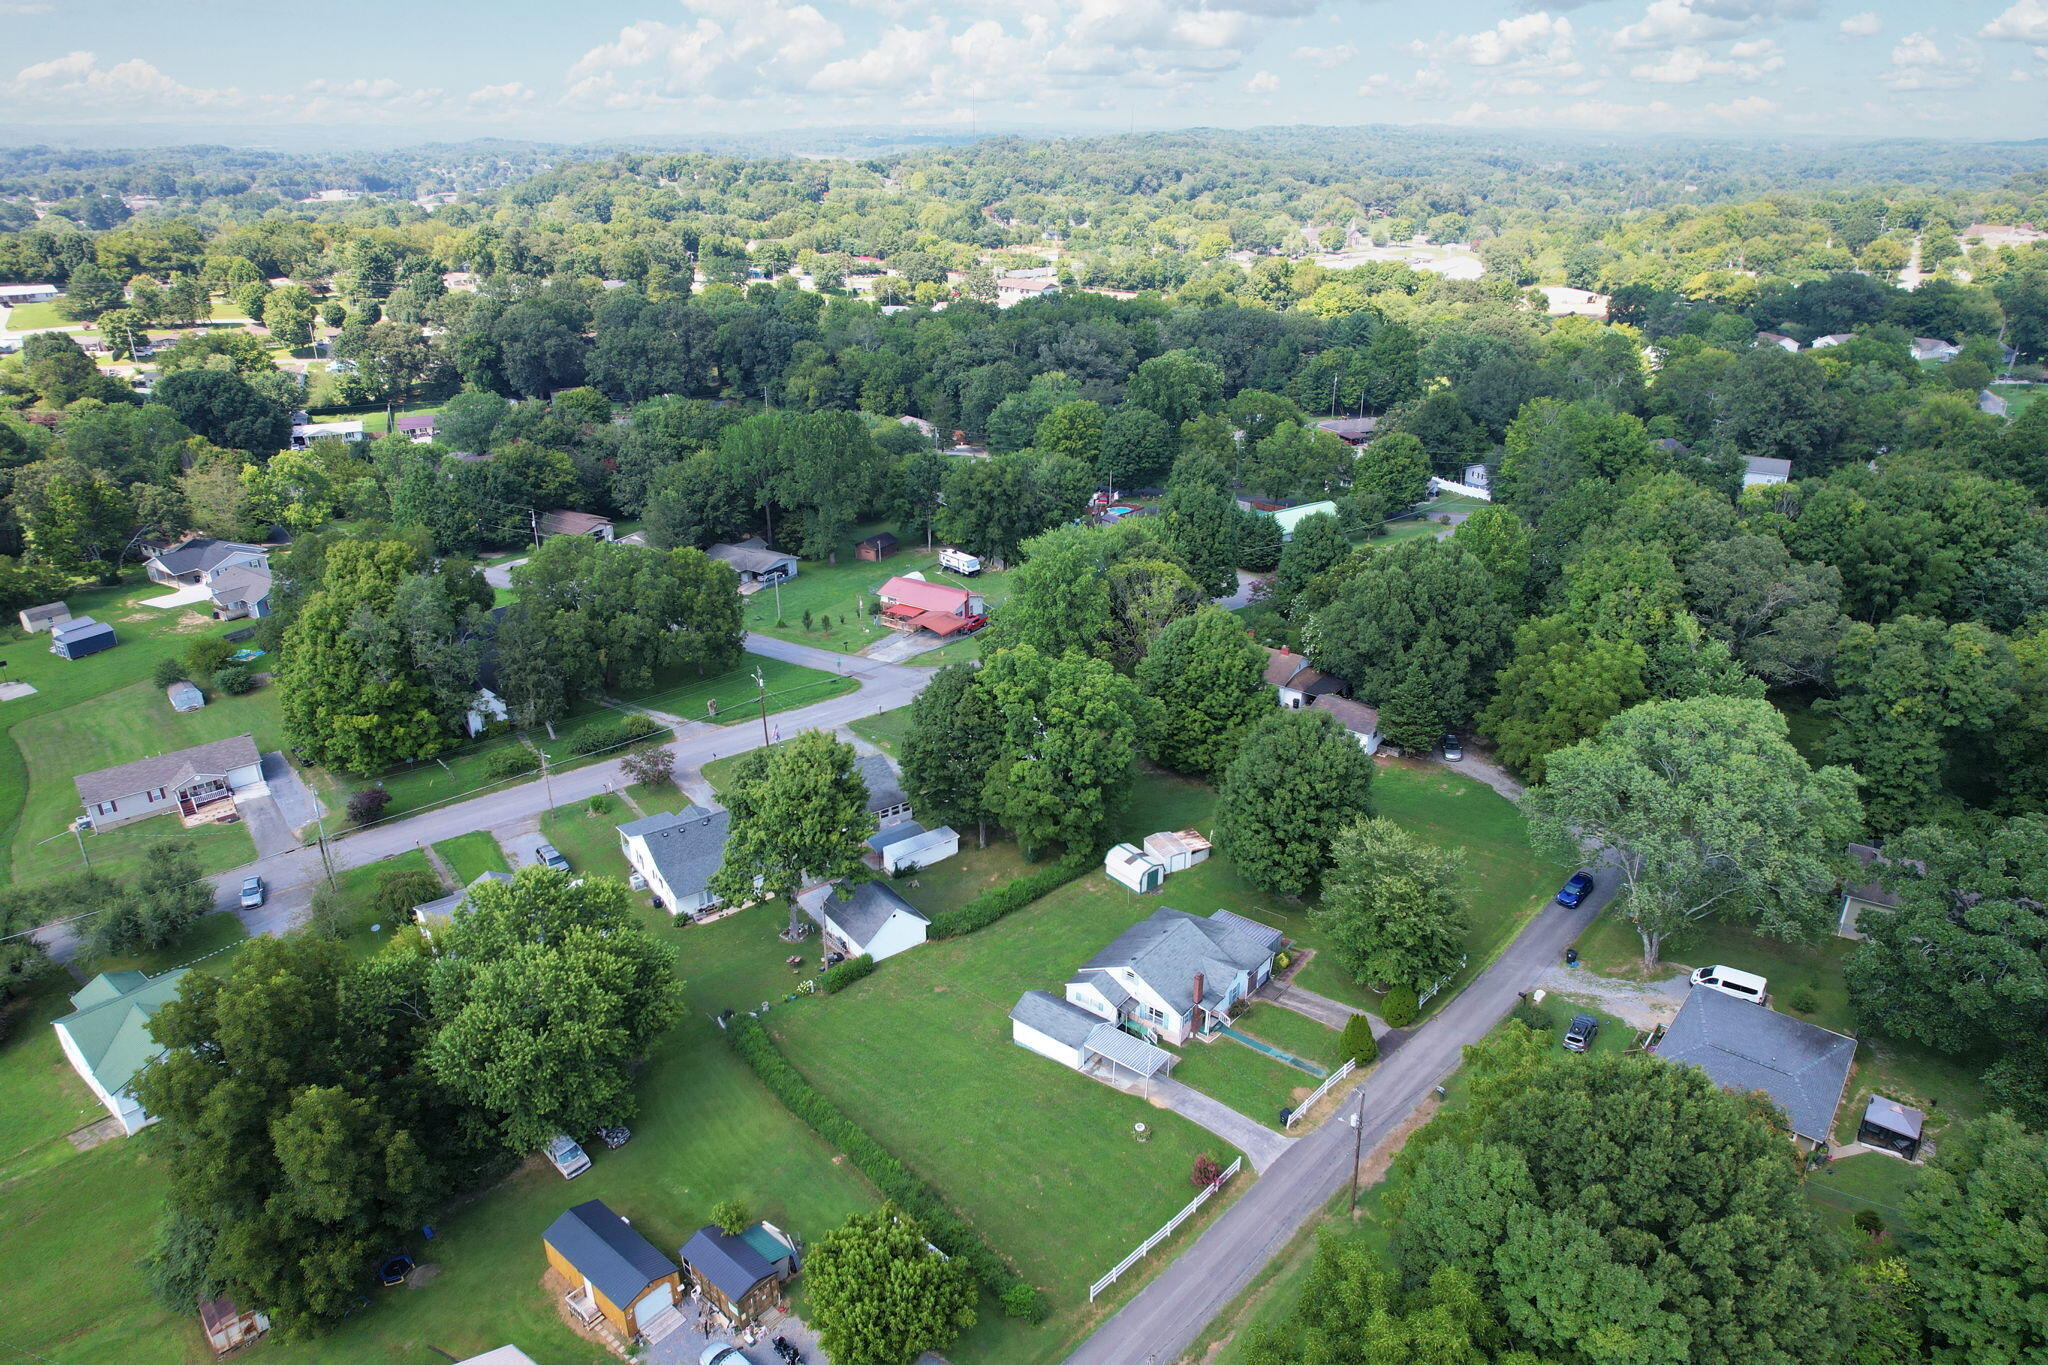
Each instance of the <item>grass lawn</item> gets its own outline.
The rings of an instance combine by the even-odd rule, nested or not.
[[[413,849],[384,860],[351,869],[337,876],[335,889],[347,907],[342,940],[352,954],[358,957],[372,956],[408,924],[403,912],[396,914],[379,909],[375,903],[379,881],[386,874],[397,872],[424,872],[431,875],[433,870],[423,850]]]
[[[2038,385],[2000,385],[1994,384],[1991,391],[2007,401],[2009,419],[2017,420],[2033,403],[2041,400],[2043,394],[2048,392],[2048,386]]]
[[[59,972],[33,992],[13,1002],[7,1012],[5,1043],[0,1045],[0,1192],[28,1173],[47,1168],[76,1155],[63,1135],[106,1114],[62,1055],[49,1024],[72,1011],[68,993],[78,987]],[[0,1193],[0,1218],[10,1202]]]
[[[1918,1183],[1922,1168],[1880,1153],[1866,1153],[1833,1162],[1807,1176],[1804,1187],[1827,1221],[1846,1230],[1852,1228],[1855,1214],[1864,1209],[1875,1209],[1883,1218],[1894,1235],[1904,1229],[1904,1199]]]
[[[485,830],[473,832],[432,844],[433,849],[447,864],[459,885],[466,886],[484,873],[492,871],[510,872],[510,865],[495,838]]]
[[[1277,1131],[1283,1131],[1282,1111],[1305,1099],[1321,1080],[1225,1035],[1208,1042],[1192,1040],[1173,1050],[1181,1058],[1171,1072],[1173,1079],[1219,1100],[1249,1118]]]
[[[1315,1020],[1272,1004],[1252,1003],[1232,1023],[1232,1027],[1327,1071],[1335,1069],[1342,1061],[1340,1033]]]
[[[17,305],[6,310],[6,327],[12,331],[22,332],[60,328],[72,325],[61,313],[57,301],[44,301]]]
[[[999,1365],[1057,1360],[1087,1317],[1087,1287],[1189,1199],[1192,1158],[1205,1151],[1227,1165],[1235,1152],[1189,1123],[1013,1045],[1007,1012],[1024,988],[1055,988],[1089,952],[1155,907],[1146,901],[1109,913],[1076,883],[976,934],[915,948],[831,1000],[772,1012],[766,1021],[794,1064],[888,1148],[928,1179],[1053,1302],[1054,1319],[1038,1330],[989,1314],[952,1355],[957,1360]],[[1149,1143],[1135,1143],[1131,1125],[1142,1120],[1151,1131]],[[1189,1228],[1172,1240],[1177,1249],[1193,1234]]]
[[[873,716],[849,722],[848,728],[855,734],[873,744],[900,762],[902,744],[910,729],[911,707],[905,706]]]
[[[220,911],[201,916],[180,940],[163,948],[110,956],[87,961],[83,969],[91,973],[138,970],[152,976],[210,958],[225,949],[249,939],[238,917],[232,912]]]
[[[107,588],[88,586],[67,591],[63,597],[75,615],[91,615],[114,626],[120,642],[114,649],[71,662],[49,653],[47,634],[27,635],[11,624],[0,630],[0,658],[6,659],[5,678],[36,687],[36,694],[0,704],[0,723],[11,742],[0,745],[0,870],[18,882],[47,876],[77,865],[77,846],[66,834],[70,819],[81,811],[71,779],[79,773],[248,730],[263,748],[276,748],[280,739],[276,694],[264,688],[240,698],[211,697],[205,708],[182,716],[174,712],[148,678],[159,660],[180,655],[196,637],[231,633],[245,623],[216,623],[184,607],[167,610],[140,605],[143,599],[166,595],[162,586],[141,582]],[[65,853],[53,839],[64,834]]]
[[[636,818],[622,802],[612,800],[609,811],[596,815],[591,814],[585,802],[578,802],[555,808],[541,817],[542,835],[566,857],[574,874],[610,876],[623,882],[631,871],[619,846],[617,826]],[[679,810],[682,804],[679,798],[670,808]]]
[[[904,661],[907,666],[937,668],[955,663],[972,661],[981,658],[982,636],[978,631],[976,634],[953,640],[934,649],[914,656]]]
[[[765,588],[746,599],[743,613],[746,629],[798,643],[852,655],[893,633],[874,623],[876,589],[890,577],[921,573],[929,580],[981,592],[992,611],[1009,595],[1009,574],[990,570],[970,579],[939,569],[937,553],[910,546],[879,563],[856,560],[851,547],[861,539],[885,528],[880,523],[856,528],[841,549],[836,566],[822,561],[802,561],[797,576],[781,586],[779,608],[776,588]],[[802,623],[805,611],[811,612],[813,627],[807,631]]]

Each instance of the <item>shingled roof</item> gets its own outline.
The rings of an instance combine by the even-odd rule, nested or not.
[[[1657,1054],[1668,1061],[1696,1065],[1725,1090],[1764,1092],[1786,1113],[1793,1133],[1816,1142],[1829,1142],[1835,1113],[1843,1096],[1857,1044],[1857,1040],[1709,988],[1695,988],[1657,1046]]]
[[[81,800],[88,805],[159,788],[181,789],[201,776],[223,776],[236,769],[260,764],[260,755],[250,735],[243,734],[114,767],[79,775],[73,779]]]
[[[1253,970],[1269,960],[1283,938],[1279,932],[1223,910],[1205,919],[1164,906],[1123,933],[1082,967],[1078,980],[1093,985],[1099,973],[1127,967],[1162,999],[1180,1008],[1192,999],[1195,976],[1205,976],[1204,1003],[1220,1007],[1223,1001],[1218,987],[1240,972]]]

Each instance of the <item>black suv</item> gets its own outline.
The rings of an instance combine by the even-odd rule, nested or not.
[[[1599,1029],[1599,1021],[1593,1016],[1581,1013],[1574,1016],[1567,1027],[1563,1041],[1565,1049],[1577,1052],[1586,1052]]]

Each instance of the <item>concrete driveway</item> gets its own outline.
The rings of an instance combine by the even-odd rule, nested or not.
[[[283,819],[294,831],[302,829],[324,815],[324,807],[317,795],[310,789],[282,753],[273,751],[262,756],[262,773],[264,782]]]
[[[235,804],[253,840],[259,861],[296,849],[299,842],[293,829],[284,816],[274,796],[238,797]]]
[[[1391,1030],[1384,1020],[1366,1011],[1358,1010],[1335,1000],[1301,988],[1288,982],[1270,980],[1254,993],[1254,998],[1264,1000],[1317,1021],[1327,1027],[1341,1032],[1354,1014],[1365,1014],[1375,1038],[1385,1037]]]
[[[511,573],[513,569],[527,561],[522,557],[485,567],[483,571],[487,583],[494,588],[510,590],[511,586]]]
[[[1186,1118],[1233,1145],[1245,1154],[1256,1172],[1263,1172],[1283,1156],[1292,1144],[1293,1140],[1259,1123],[1228,1105],[1171,1078],[1154,1079],[1145,1098]],[[1210,1046],[1226,1046],[1222,1042]]]

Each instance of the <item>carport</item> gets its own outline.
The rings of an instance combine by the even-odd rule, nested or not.
[[[1917,1160],[1924,1130],[1924,1113],[1883,1096],[1873,1094],[1859,1125],[1858,1140],[1868,1146],[1897,1154],[1910,1161]]]

